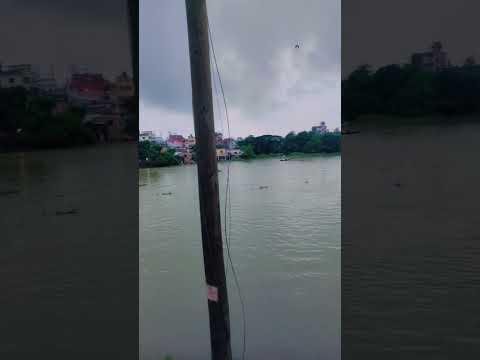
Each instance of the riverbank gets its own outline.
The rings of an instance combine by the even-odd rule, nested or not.
[[[432,115],[426,116],[408,117],[384,115],[375,114],[365,115],[359,117],[354,121],[348,123],[357,130],[393,129],[398,128],[402,128],[412,126],[451,126],[455,125],[480,123],[480,114],[476,114],[460,116]]]
[[[105,142],[93,143],[89,143],[64,146],[49,146],[45,147],[23,146],[16,145],[14,146],[5,146],[3,143],[0,149],[0,154],[30,153],[34,152],[57,151],[88,149],[98,147],[103,147],[107,146],[123,144],[127,145],[136,143],[136,141],[131,141]]]
[[[290,160],[318,157],[328,155],[340,155],[340,152],[330,153],[322,152],[324,153],[306,153],[297,152],[286,155],[282,154],[259,154],[252,158],[246,159],[238,157],[239,158],[233,158],[229,161],[242,162],[247,162],[256,160],[273,159],[279,159],[285,156]],[[187,165],[191,165],[196,164],[182,164],[184,163],[164,165],[163,161],[139,161],[139,168],[152,168],[169,167],[173,167]],[[226,160],[218,160],[219,163],[228,161]]]

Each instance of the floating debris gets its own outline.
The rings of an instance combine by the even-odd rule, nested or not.
[[[139,187],[146,186],[148,184],[139,184]]]
[[[260,190],[265,189],[269,188],[267,187],[269,186],[259,186],[259,188]]]
[[[168,192],[167,193],[163,193],[161,194],[165,196],[168,195],[172,195],[172,192]]]
[[[78,212],[78,210],[76,209],[72,209],[70,210],[60,211],[56,211],[56,215],[66,215],[77,214]]]

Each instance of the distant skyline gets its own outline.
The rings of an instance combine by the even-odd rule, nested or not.
[[[478,40],[480,25],[478,18],[480,2],[468,1],[406,0],[400,1],[366,0],[362,1],[352,0],[343,0],[342,5],[342,77],[346,77],[361,64],[370,64],[374,69],[389,64],[399,64],[408,62],[411,54],[417,52],[428,51],[433,41],[440,41],[453,64],[462,64],[468,56],[473,56],[480,61],[480,44]]]
[[[290,131],[297,132],[307,130],[323,121],[332,129],[340,126],[340,2],[333,0],[303,0],[294,2],[283,0],[247,1],[226,3],[221,0],[210,0],[208,4],[209,18],[229,110],[231,137],[268,134],[285,136]],[[140,105],[140,130],[151,130],[167,135],[168,131],[186,134],[193,133],[193,123],[186,15],[184,1],[166,0],[160,2],[153,0],[143,0],[140,4]],[[216,129],[226,135],[227,123],[216,109]]]

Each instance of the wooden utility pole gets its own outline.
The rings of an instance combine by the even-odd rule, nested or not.
[[[197,161],[202,242],[207,290],[212,358],[214,360],[231,360],[231,348],[229,310],[223,253],[222,235],[220,211],[218,178],[215,139],[209,49],[208,22],[206,0],[186,0],[186,5],[190,59],[194,124],[197,148]]]

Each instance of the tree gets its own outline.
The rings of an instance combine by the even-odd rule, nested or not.
[[[242,153],[241,158],[246,159],[250,159],[255,158],[256,155],[251,144],[249,144],[241,147],[241,149]]]

